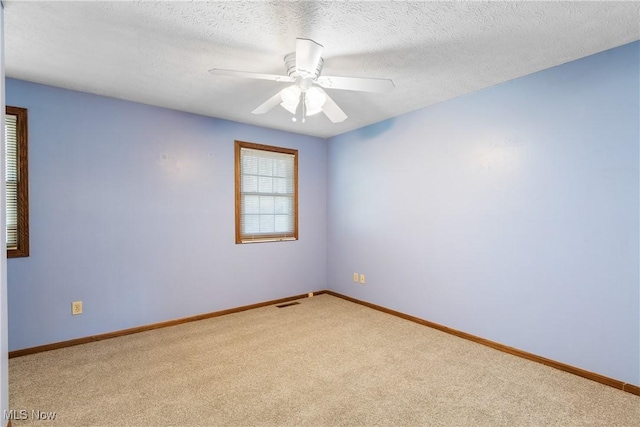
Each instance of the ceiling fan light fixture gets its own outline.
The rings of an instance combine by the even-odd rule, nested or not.
[[[320,113],[326,101],[326,97],[325,93],[321,90],[315,87],[312,87],[307,90],[305,98],[306,114],[308,116]]]
[[[318,108],[316,109],[307,109],[306,114],[306,116],[310,116],[315,115],[321,112],[322,112],[322,108]]]
[[[296,113],[300,98],[301,91],[297,86],[293,85],[282,90],[281,95],[282,102],[280,105],[288,111],[295,115]]]
[[[295,115],[297,110],[298,103],[292,105],[284,102],[283,101],[280,105],[285,109],[290,112],[290,113]]]

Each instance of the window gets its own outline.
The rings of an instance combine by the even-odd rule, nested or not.
[[[27,109],[7,106],[6,111],[5,139],[6,197],[6,233],[7,257],[24,257],[29,256],[29,217],[28,194],[28,158],[27,143],[28,139],[27,124]]]
[[[235,148],[236,243],[293,240],[298,240],[298,224],[297,207],[298,203],[297,162],[298,154],[296,150],[236,141]]]

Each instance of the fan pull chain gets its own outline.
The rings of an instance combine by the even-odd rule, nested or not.
[[[306,92],[302,92],[301,95],[302,113],[302,123],[305,123],[306,119]]]

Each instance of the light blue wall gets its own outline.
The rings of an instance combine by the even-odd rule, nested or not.
[[[9,348],[14,350],[270,300],[326,288],[326,140],[256,127],[21,81],[7,78],[7,104],[29,109],[30,225],[30,257],[8,260]],[[234,139],[299,149],[299,241],[235,245],[234,222]],[[76,300],[84,301],[84,315],[70,315],[70,303]]]
[[[640,385],[639,232],[639,43],[633,43],[330,139],[328,143],[328,284],[333,290],[581,368]],[[366,286],[352,283],[352,272],[367,274]]]

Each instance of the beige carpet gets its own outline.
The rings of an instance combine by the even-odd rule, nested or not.
[[[102,426],[204,426],[235,425],[293,426],[386,425],[409,426],[640,426],[640,397],[633,395],[370,309],[329,295],[320,295],[286,308],[264,307],[259,309],[10,360],[10,409],[28,411],[29,420],[13,421],[13,425]],[[32,410],[58,413],[54,422],[31,419]]]

